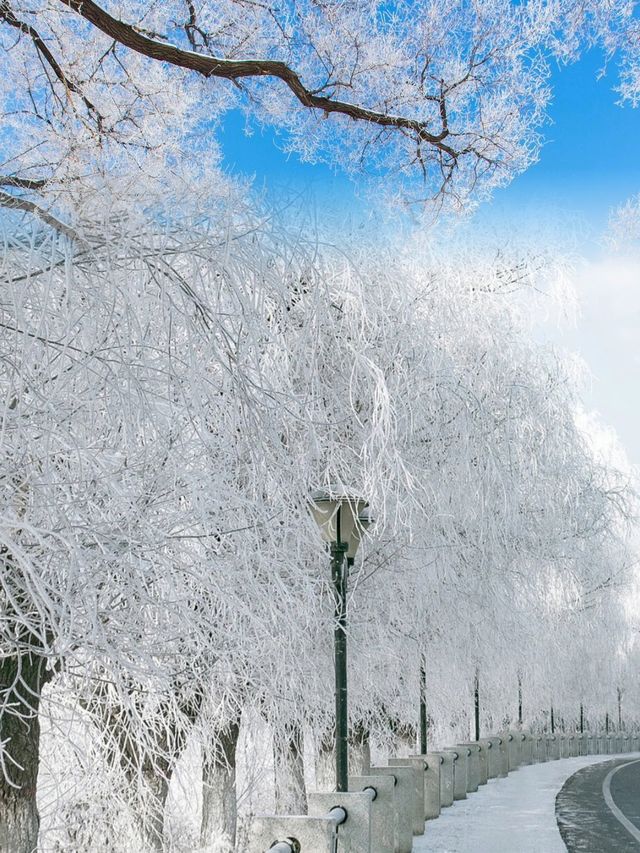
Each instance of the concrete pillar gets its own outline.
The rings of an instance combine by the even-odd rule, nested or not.
[[[421,832],[417,833],[414,827],[414,834],[420,834],[425,832],[424,821],[439,817],[441,808],[441,795],[440,788],[441,766],[444,760],[440,753],[427,753],[426,755],[412,756],[405,758],[395,758],[389,759],[389,766],[401,766],[405,764],[414,763],[420,767],[421,777],[418,788],[421,792],[423,799],[421,811]]]
[[[467,795],[467,771],[468,757],[466,749],[454,747],[445,748],[444,752],[449,752],[453,757],[454,762],[453,767],[453,777],[454,781],[453,792],[453,796],[454,800],[459,800],[466,799]]]
[[[557,760],[560,756],[560,744],[557,734],[547,736],[547,752],[549,760]]]
[[[488,768],[488,754],[490,742],[486,739],[482,739],[477,742],[479,750],[479,765],[480,785],[483,785],[487,783],[489,777]]]
[[[492,747],[488,750],[489,768],[489,778],[506,777],[508,774],[508,759],[507,742],[504,736],[492,736],[488,739]]]
[[[479,753],[479,748],[476,742],[457,744],[461,751],[466,750],[467,756],[467,793],[477,792],[480,782]]]
[[[415,812],[415,805],[416,793],[414,772],[413,768],[400,766],[388,767],[371,766],[370,774],[388,776],[395,780],[393,801],[394,805],[394,834],[395,844],[394,849],[395,853],[411,853],[413,845],[413,820]]]
[[[429,755],[437,756],[441,759],[440,770],[440,805],[441,809],[449,807],[453,804],[454,798],[454,762],[453,753],[446,751],[438,751],[440,752],[429,753]]]
[[[334,853],[335,847],[336,830],[334,822],[324,817],[294,816],[256,816],[251,823],[248,853],[267,853],[276,842],[291,839],[298,844],[301,852],[312,851],[316,853]]]
[[[565,735],[561,733],[555,735],[558,743],[558,758],[561,759],[567,757],[566,752],[566,740]]]
[[[532,736],[527,732],[523,731],[519,733],[520,741],[520,766],[533,764],[532,753]]]
[[[598,738],[590,734],[586,739],[586,755],[598,755]]]
[[[536,763],[544,763],[547,759],[547,748],[546,739],[542,736],[536,735],[533,740],[532,752]]]
[[[426,756],[426,763],[424,779],[424,814],[425,820],[430,820],[439,817],[441,809],[441,777],[445,761],[444,757],[439,754],[429,752]]]
[[[424,824],[425,820],[424,811],[425,768],[426,760],[426,756],[412,756],[408,757],[392,757],[388,759],[389,766],[403,766],[412,767],[414,776],[415,795],[413,800],[414,812],[412,825],[413,835],[420,835],[424,834]]]
[[[519,747],[520,743],[519,737],[517,732],[509,731],[505,733],[507,745],[508,761],[508,768],[510,772],[518,768],[519,764],[520,751]]]
[[[631,738],[631,750],[635,752],[640,750],[640,737],[639,737],[635,735]]]
[[[308,812],[310,817],[325,817],[331,809],[337,806],[341,807],[346,811],[347,819],[337,827],[338,850],[342,853],[369,853],[371,840],[371,816],[373,800],[368,792],[309,792],[308,797]]]
[[[349,792],[360,792],[372,787],[376,792],[376,796],[371,805],[371,848],[370,853],[394,853],[394,781],[392,777],[381,775],[369,775],[365,776],[350,776],[348,782]]]

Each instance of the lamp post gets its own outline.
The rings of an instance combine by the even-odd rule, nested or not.
[[[518,680],[518,722],[519,728],[522,728],[523,722],[523,711],[522,688],[522,675],[520,671],[519,671],[517,676]]]
[[[425,755],[427,751],[427,702],[426,691],[427,687],[426,682],[426,663],[425,656],[422,654],[420,668],[420,683],[419,687],[420,693],[419,721],[420,737],[420,754]]]
[[[320,529],[323,540],[330,545],[332,579],[335,607],[334,641],[335,692],[336,731],[335,735],[336,791],[342,792],[348,790],[348,716],[347,693],[347,639],[346,632],[347,616],[346,609],[348,573],[344,564],[352,565],[363,534],[372,522],[365,500],[341,486],[330,485],[326,490],[314,492],[311,497],[311,513]]]
[[[475,729],[475,740],[480,741],[480,706],[479,683],[479,668],[476,668],[474,680],[474,707]]]

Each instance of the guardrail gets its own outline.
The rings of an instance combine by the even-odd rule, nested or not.
[[[462,743],[423,755],[388,758],[388,766],[371,768],[362,775],[349,777],[349,792],[309,793],[309,814],[305,816],[258,816],[252,823],[248,853],[411,853],[413,837],[424,833],[425,821],[435,819],[456,800],[464,799],[493,778],[502,777],[524,765],[584,755],[607,755],[640,751],[640,735],[591,733],[543,735],[517,730],[509,730],[474,742]]]

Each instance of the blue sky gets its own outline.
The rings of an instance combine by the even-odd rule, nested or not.
[[[513,211],[526,211],[528,215],[548,215],[556,209],[563,218],[574,215],[600,231],[604,226],[610,210],[640,190],[640,110],[616,106],[617,94],[612,91],[617,79],[613,64],[604,78],[596,79],[604,61],[601,52],[593,50],[575,65],[555,69],[553,75],[554,98],[550,111],[551,122],[542,129],[545,141],[539,162],[517,178],[478,211],[477,217],[512,215]],[[324,165],[303,164],[295,155],[284,155],[273,131],[255,128],[251,137],[244,135],[244,118],[236,112],[227,116],[220,135],[226,167],[234,172],[255,176],[256,186],[272,191],[285,186],[307,191],[320,201],[340,198],[347,206],[364,204],[357,191],[347,178]]]

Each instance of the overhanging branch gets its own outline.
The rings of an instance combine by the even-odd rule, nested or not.
[[[426,123],[413,119],[372,110],[365,107],[319,95],[306,88],[297,73],[283,62],[263,59],[228,60],[182,49],[173,44],[148,37],[133,26],[114,17],[92,0],[59,0],[65,5],[77,13],[109,37],[122,45],[147,57],[198,73],[205,77],[215,77],[236,81],[243,78],[256,77],[260,78],[271,77],[283,81],[303,107],[321,111],[326,114],[336,113],[360,121],[387,128],[410,132],[416,139],[429,144],[455,161],[461,153],[444,142],[450,133],[446,125],[437,133],[430,132]]]
[[[23,211],[34,215],[58,232],[79,243],[86,244],[86,241],[71,227],[61,221],[34,202],[26,199],[13,196],[0,190],[0,206]]]

